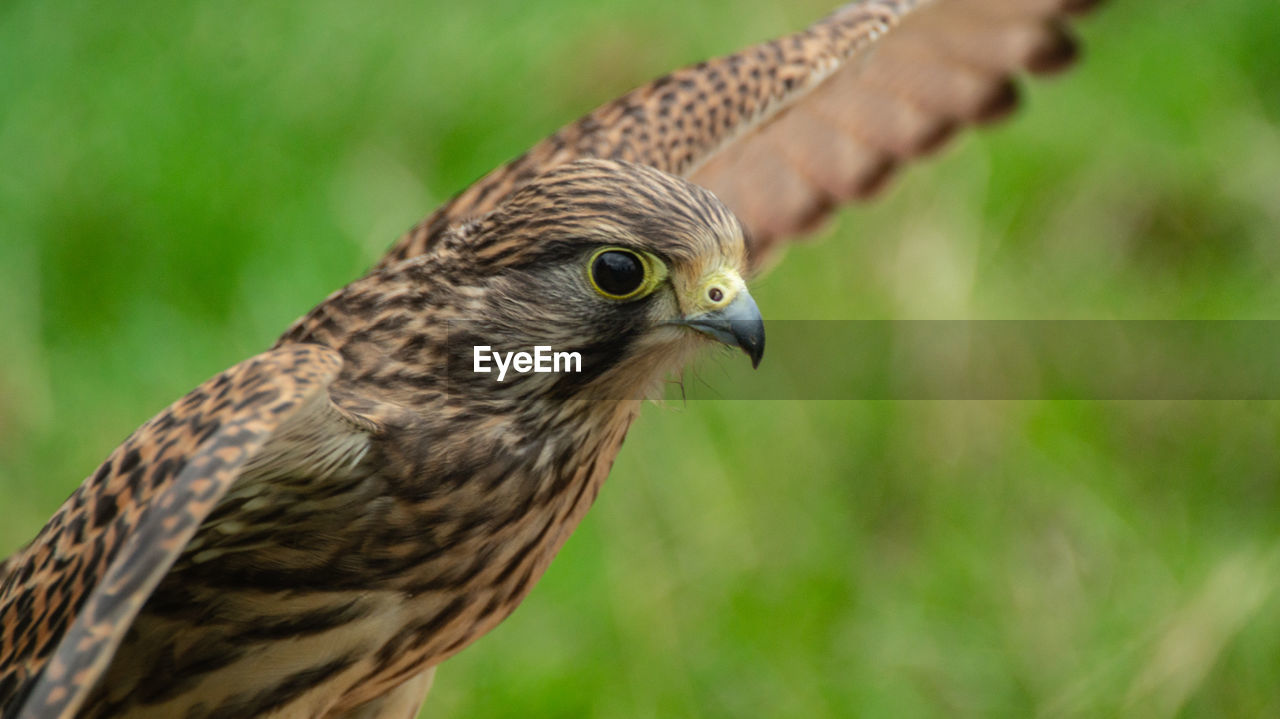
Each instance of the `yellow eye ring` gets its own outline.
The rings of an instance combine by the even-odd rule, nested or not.
[[[596,292],[607,299],[621,301],[636,299],[650,294],[668,275],[663,262],[651,254],[627,248],[609,246],[601,248],[591,254],[586,264],[586,273],[589,283]]]

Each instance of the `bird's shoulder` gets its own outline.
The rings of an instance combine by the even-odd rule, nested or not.
[[[0,706],[6,713],[34,690],[26,709],[38,703],[42,713],[64,698],[74,702],[99,673],[140,606],[232,484],[285,474],[320,476],[356,462],[381,428],[376,420],[334,403],[329,391],[344,365],[338,352],[315,344],[282,345],[239,363],[209,379],[138,428],[74,492],[28,546],[8,560],[0,580]]]

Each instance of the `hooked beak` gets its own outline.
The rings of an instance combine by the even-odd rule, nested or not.
[[[763,318],[754,300],[744,287],[730,303],[714,311],[688,317],[675,321],[674,324],[689,327],[705,334],[729,346],[735,346],[743,350],[752,361],[753,368],[758,367],[764,352],[765,338]]]

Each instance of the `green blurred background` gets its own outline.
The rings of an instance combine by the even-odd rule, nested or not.
[[[433,717],[1280,716],[1280,406],[1263,402],[723,402],[647,406],[595,508],[525,605],[500,628],[442,668],[425,714]],[[471,180],[594,105],[670,69],[802,26],[830,9],[830,0],[669,0],[454,3],[299,1],[216,3],[6,0],[0,7],[0,553],[26,542],[74,486],[134,427],[207,376],[264,348],[298,315],[365,269],[402,231]],[[769,318],[1277,319],[1280,300],[1280,8],[1271,0],[1117,0],[1082,25],[1087,60],[1071,74],[1028,87],[1026,108],[1009,124],[968,137],[936,161],[908,172],[879,203],[847,212],[814,244],[798,248],[753,291]]]

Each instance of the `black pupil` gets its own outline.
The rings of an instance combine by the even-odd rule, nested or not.
[[[606,293],[616,296],[626,296],[638,289],[644,281],[644,267],[639,258],[630,253],[621,251],[606,251],[597,256],[591,268],[592,275],[598,287]]]

